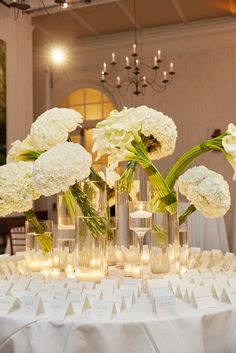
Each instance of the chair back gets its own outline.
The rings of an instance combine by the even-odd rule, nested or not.
[[[10,255],[14,255],[17,251],[25,251],[26,245],[25,227],[25,223],[26,219],[25,216],[18,216],[14,217],[8,217],[7,219],[8,231],[10,246]],[[35,214],[38,220],[47,220],[48,216],[48,212],[46,211],[36,211]]]

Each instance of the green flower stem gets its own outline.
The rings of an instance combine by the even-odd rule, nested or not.
[[[127,166],[125,170],[121,176],[118,183],[118,187],[120,192],[125,192],[130,193],[132,189],[134,174],[137,163],[137,162],[132,160],[130,161],[129,161]]]
[[[99,189],[104,192],[106,189],[107,193],[107,199],[108,201],[115,196],[115,192],[114,188],[110,188],[101,176],[95,171],[93,167],[90,168],[91,171],[89,177],[90,181],[96,182],[95,183],[98,188]]]
[[[28,210],[30,211],[25,212],[25,216],[30,225],[32,226],[34,230],[36,235],[39,242],[44,255],[48,252],[51,252],[53,248],[53,240],[51,234],[45,231],[38,220],[33,210]]]
[[[76,201],[70,189],[66,190],[68,191],[63,192],[63,200],[67,209],[69,213],[70,217],[72,223],[75,224],[75,215]]]
[[[226,134],[218,136],[218,137],[208,140],[205,142],[192,148],[180,157],[173,166],[167,176],[165,180],[167,185],[171,189],[173,188],[176,182],[179,177],[186,169],[193,160],[202,154],[207,152],[211,150],[217,150],[222,152],[225,153],[224,149],[222,145],[222,138],[228,134],[226,132]]]
[[[139,163],[146,173],[149,179],[157,194],[159,201],[159,211],[166,208],[171,214],[175,213],[177,209],[177,205],[175,193],[171,190],[158,170],[148,157],[147,152],[144,145],[142,141],[139,141],[135,139],[132,142],[133,149],[130,150],[131,154],[131,159]]]
[[[183,224],[190,215],[196,211],[196,209],[194,205],[190,204],[190,205],[183,213],[179,218],[179,225]]]
[[[87,195],[85,193],[79,186],[79,185],[76,184],[72,186],[71,185],[70,189],[78,204],[84,216],[84,221],[86,224],[93,237],[95,238],[98,236],[102,236],[104,237],[108,235],[109,237],[109,233],[113,231],[112,230],[108,228],[107,223],[106,217],[101,217],[93,207],[88,199]]]

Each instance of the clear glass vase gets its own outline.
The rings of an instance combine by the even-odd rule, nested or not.
[[[178,208],[176,205],[176,212],[172,214],[166,211],[162,212],[153,212],[153,225],[151,235],[151,243],[150,266],[151,272],[155,274],[159,274],[171,272],[172,273],[179,273],[180,267],[180,254],[179,231],[179,223]],[[155,197],[155,191],[150,183],[148,181],[147,186],[147,194],[148,200],[152,201]],[[178,193],[175,189],[176,198],[178,201]]]
[[[170,213],[166,212],[162,213],[157,213],[153,214],[153,228],[151,234],[151,245],[150,266],[151,272],[155,274],[162,273],[179,273],[179,269],[180,265],[179,262],[180,258],[179,237],[178,216],[177,212],[171,215]]]
[[[112,233],[112,229],[108,225],[108,214],[106,190],[103,185],[98,182],[86,181],[78,184],[81,201],[84,197],[84,202],[81,203],[77,209],[76,224],[77,256],[77,267],[76,274],[79,279],[85,281],[99,281],[106,276],[107,270],[107,239]]]
[[[36,233],[34,228],[30,222],[26,221],[25,231],[26,233],[26,258],[28,266],[31,271],[37,271],[35,272],[41,271],[45,268],[52,267],[52,251],[48,252],[45,255],[42,251],[41,246],[39,242],[39,238],[45,235],[48,236],[53,237],[53,221],[49,220],[44,221],[39,221],[40,229],[45,233]]]
[[[189,254],[188,239],[188,220],[186,219],[184,223],[182,223],[179,227],[179,232],[180,250],[180,273],[184,274],[187,270]]]

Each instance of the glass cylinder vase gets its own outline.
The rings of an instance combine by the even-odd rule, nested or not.
[[[110,231],[112,235],[112,229],[108,228],[107,205],[107,201],[106,190],[103,185],[98,182],[86,181],[78,184],[79,191],[81,200],[85,200],[77,207],[76,226],[77,254],[77,278],[84,281],[99,281],[106,276],[107,268],[107,250],[106,246]]]
[[[159,274],[171,272],[172,273],[179,273],[179,251],[180,253],[179,244],[179,234],[178,217],[178,213],[171,214],[167,212],[161,213],[153,213],[153,226],[151,234],[151,245],[150,266],[151,272],[155,274]]]
[[[34,228],[30,222],[26,221],[25,231],[26,233],[26,258],[29,269],[33,272],[35,271],[37,272],[52,266],[52,251],[44,254],[41,248],[40,242],[39,241],[39,237],[50,236],[48,237],[53,237],[53,221],[49,220],[39,221],[39,225],[42,233],[36,233]]]
[[[76,206],[76,201],[72,194],[71,194],[70,190],[69,190],[64,193],[62,193],[58,194],[57,199],[57,225],[58,223],[57,230],[57,246],[59,245],[59,241],[66,240],[64,241],[69,240],[71,239],[75,241],[75,228],[76,210],[77,204]]]

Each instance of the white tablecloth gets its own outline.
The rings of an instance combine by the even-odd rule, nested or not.
[[[203,217],[201,213],[196,210],[188,219],[189,241],[189,247],[199,247],[204,250],[208,250],[217,249],[221,250],[223,253],[229,251],[228,241],[224,217],[217,218],[211,219]],[[180,210],[183,211],[188,207],[188,203],[180,203]]]
[[[199,353],[236,353],[236,307],[229,304],[219,304],[217,309],[198,310],[178,299],[178,317],[166,319],[157,319],[156,314],[152,312],[148,297],[140,297],[139,301],[129,310],[113,318],[111,322],[91,322],[86,312],[80,319],[75,316],[68,317],[62,322],[54,322],[43,319],[33,320],[17,317],[12,314],[4,317],[0,315],[0,353],[6,353],[93,353]]]

